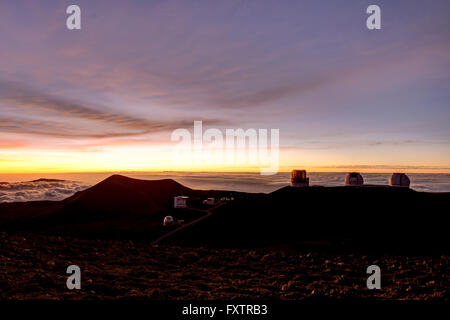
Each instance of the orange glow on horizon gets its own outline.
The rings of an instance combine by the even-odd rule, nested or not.
[[[87,149],[68,147],[41,149],[41,147],[7,148],[1,150],[0,159],[0,174],[57,173],[106,172],[158,172],[165,171],[188,172],[260,172],[260,165],[227,165],[215,163],[188,163],[179,158],[174,161],[172,144],[165,143],[141,144],[117,144],[105,145]],[[434,162],[427,166],[420,165],[425,162],[408,156],[407,162],[398,157],[389,158],[390,163],[377,163],[370,152],[354,159],[353,155],[344,156],[340,153],[332,153],[328,151],[304,150],[297,150],[290,148],[280,148],[278,172],[289,172],[294,169],[304,169],[310,172],[344,172],[355,171],[369,173],[384,173],[395,172],[418,173],[450,173],[450,168],[444,163]]]

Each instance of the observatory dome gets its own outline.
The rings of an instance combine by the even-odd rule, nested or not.
[[[166,226],[172,225],[174,222],[174,220],[172,216],[166,216],[163,221],[163,225]]]
[[[293,170],[291,174],[291,186],[294,187],[308,187],[309,185],[309,178],[307,177],[306,170]]]
[[[348,186],[357,186],[362,185],[364,184],[364,180],[360,173],[356,172],[350,172],[352,173],[348,173],[345,179],[345,184]]]
[[[406,174],[402,173],[393,173],[390,179],[389,180],[389,184],[390,186],[403,187],[409,187],[410,185],[410,180],[408,176]]]

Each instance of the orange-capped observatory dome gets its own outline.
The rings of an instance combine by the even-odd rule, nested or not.
[[[291,186],[294,187],[308,187],[309,185],[309,178],[307,177],[306,170],[292,170],[291,177]]]

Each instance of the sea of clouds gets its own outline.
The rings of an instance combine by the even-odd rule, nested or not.
[[[281,172],[272,176],[262,176],[257,173],[201,173],[173,172],[147,173],[123,173],[133,178],[153,180],[171,178],[190,188],[208,190],[212,189],[219,190],[230,190],[248,192],[259,192],[268,193],[288,185],[290,181],[290,172]],[[0,182],[0,202],[16,202],[50,200],[57,201],[62,200],[97,183],[111,175],[110,173],[94,174],[89,173],[72,177],[67,180],[41,179],[25,182]],[[417,191],[434,192],[450,192],[450,174],[421,174],[413,173],[408,175],[411,180],[411,188]],[[310,185],[333,186],[344,186],[346,173],[327,173],[309,172]],[[387,185],[391,173],[362,173],[365,184]]]
[[[129,175],[135,178],[142,179],[162,179],[171,178],[191,188],[209,190],[209,189],[224,190],[231,190],[247,192],[260,192],[267,193],[271,192],[290,184],[290,172],[280,172],[275,175],[267,176],[263,176],[258,173],[203,173],[169,172],[167,173],[144,173]],[[424,192],[450,192],[450,174],[408,173],[411,183],[411,189]],[[310,179],[310,185],[327,186],[344,186],[347,173],[343,172],[307,172]],[[391,173],[362,173],[365,184],[384,185],[388,185],[388,183]]]
[[[0,182],[0,203],[5,202],[16,202],[33,201],[50,200],[57,201],[62,200],[70,196],[79,191],[81,191],[89,187],[89,186],[80,182],[72,181],[48,179],[41,179],[37,180],[24,182]]]

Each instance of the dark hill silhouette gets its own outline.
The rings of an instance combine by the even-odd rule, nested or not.
[[[164,215],[169,214],[188,221],[206,214],[200,210],[173,210],[173,197],[179,195],[185,195],[200,203],[205,197],[236,196],[239,192],[193,190],[171,179],[155,180],[145,180],[135,179],[119,175],[113,175],[97,184],[62,201],[49,201],[0,204],[0,227],[18,230],[55,231],[59,233],[86,234],[97,236],[109,235],[134,237],[138,233],[143,233],[147,239],[158,236],[167,230],[161,226]]]
[[[414,252],[422,250],[429,252],[449,249],[446,244],[449,239],[445,223],[446,209],[450,202],[450,193],[422,193],[409,189],[381,186],[370,186],[366,187],[319,187],[299,188],[285,187],[263,197],[236,202],[220,208],[209,218],[177,234],[166,242],[179,243],[190,246],[249,247],[257,247],[292,244],[301,245],[314,242],[356,246],[381,250],[394,249],[409,250]]]
[[[119,175],[114,175],[99,183],[64,200],[64,209],[77,210],[109,212],[127,212],[131,214],[146,214],[159,211],[168,207],[173,201],[173,197],[179,195],[189,195],[193,193],[192,189],[186,187],[171,179],[157,180],[143,180],[135,179]]]

